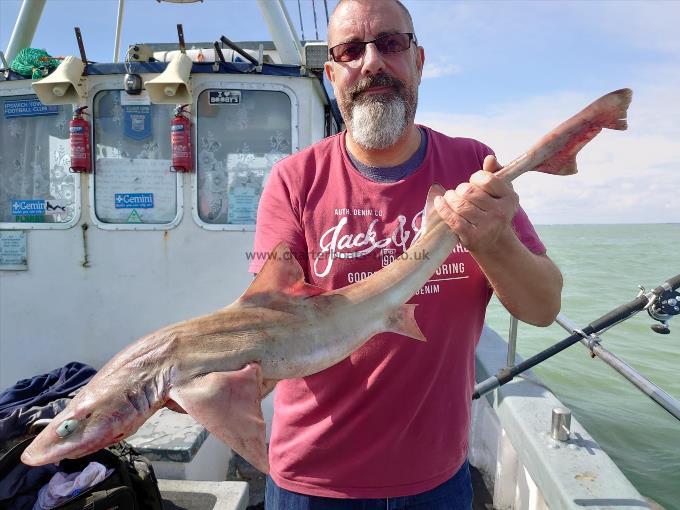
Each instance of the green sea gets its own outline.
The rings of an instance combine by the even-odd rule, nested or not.
[[[669,510],[680,510],[680,422],[657,405],[601,360],[591,358],[587,349],[580,342],[538,366],[534,371],[571,410],[574,416],[592,435],[643,495],[651,498]],[[640,284],[649,290],[680,272],[680,224],[656,224],[652,225],[554,225],[536,227],[550,255],[560,268],[565,278],[561,312],[582,327],[614,308],[635,298]],[[671,334],[657,334],[649,328],[654,322],[645,311],[602,334],[603,346],[627,362],[680,402],[680,315],[670,322]],[[556,323],[548,328],[538,328],[520,323],[518,334],[518,353],[525,359],[569,335]],[[494,299],[487,314],[487,323],[507,339],[509,316],[503,307]]]

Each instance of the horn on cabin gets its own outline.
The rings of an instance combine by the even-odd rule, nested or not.
[[[81,59],[73,56],[67,56],[50,75],[44,78],[37,80],[32,83],[32,87],[41,102],[46,105],[67,104],[80,104],[86,96],[85,79],[83,72],[86,66]]]
[[[167,104],[192,104],[192,93],[190,85],[190,75],[193,63],[190,57],[183,53],[178,53],[167,66],[165,71],[155,78],[144,83],[150,99],[152,103]]]

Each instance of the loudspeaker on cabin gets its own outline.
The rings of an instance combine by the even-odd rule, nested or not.
[[[148,93],[151,102],[159,104],[192,104],[192,93],[190,83],[190,75],[192,67],[192,59],[185,54],[179,53],[168,65],[165,71],[155,78],[144,83],[145,87]]]
[[[32,83],[32,87],[41,102],[46,105],[71,104],[80,104],[86,96],[85,79],[83,73],[85,66],[82,60],[73,56],[67,56],[52,73],[46,77]]]

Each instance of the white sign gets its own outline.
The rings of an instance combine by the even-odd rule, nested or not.
[[[121,106],[134,105],[149,105],[151,104],[149,96],[147,90],[142,90],[141,94],[135,95],[131,95],[124,91],[120,91],[120,102]]]
[[[0,270],[28,270],[27,257],[27,239],[26,232],[22,231],[0,231]]]

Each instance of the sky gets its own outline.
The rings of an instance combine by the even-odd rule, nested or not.
[[[477,138],[494,149],[501,163],[511,161],[539,140],[544,134],[600,96],[623,87],[633,88],[634,96],[629,112],[629,131],[604,131],[578,154],[579,175],[566,177],[531,174],[520,177],[514,184],[522,205],[536,224],[588,223],[680,223],[680,204],[675,195],[680,186],[680,1],[587,0],[477,1],[431,0],[404,0],[412,15],[419,43],[425,48],[426,59],[416,121],[449,135]],[[186,41],[214,41],[222,34],[233,40],[271,40],[254,0],[208,0],[193,4],[158,3],[154,0],[126,0],[121,47],[140,42],[176,42],[176,24],[182,22]],[[51,55],[78,55],[73,26],[80,26],[89,60],[104,62],[112,61],[118,0],[48,0],[32,46],[46,49]],[[285,0],[292,21],[301,36],[298,4],[302,13],[302,26],[306,40],[326,38],[326,18],[323,0]],[[20,0],[0,0],[0,48],[6,49],[21,4]],[[315,30],[313,7],[318,18]],[[328,0],[331,11],[336,1]]]

